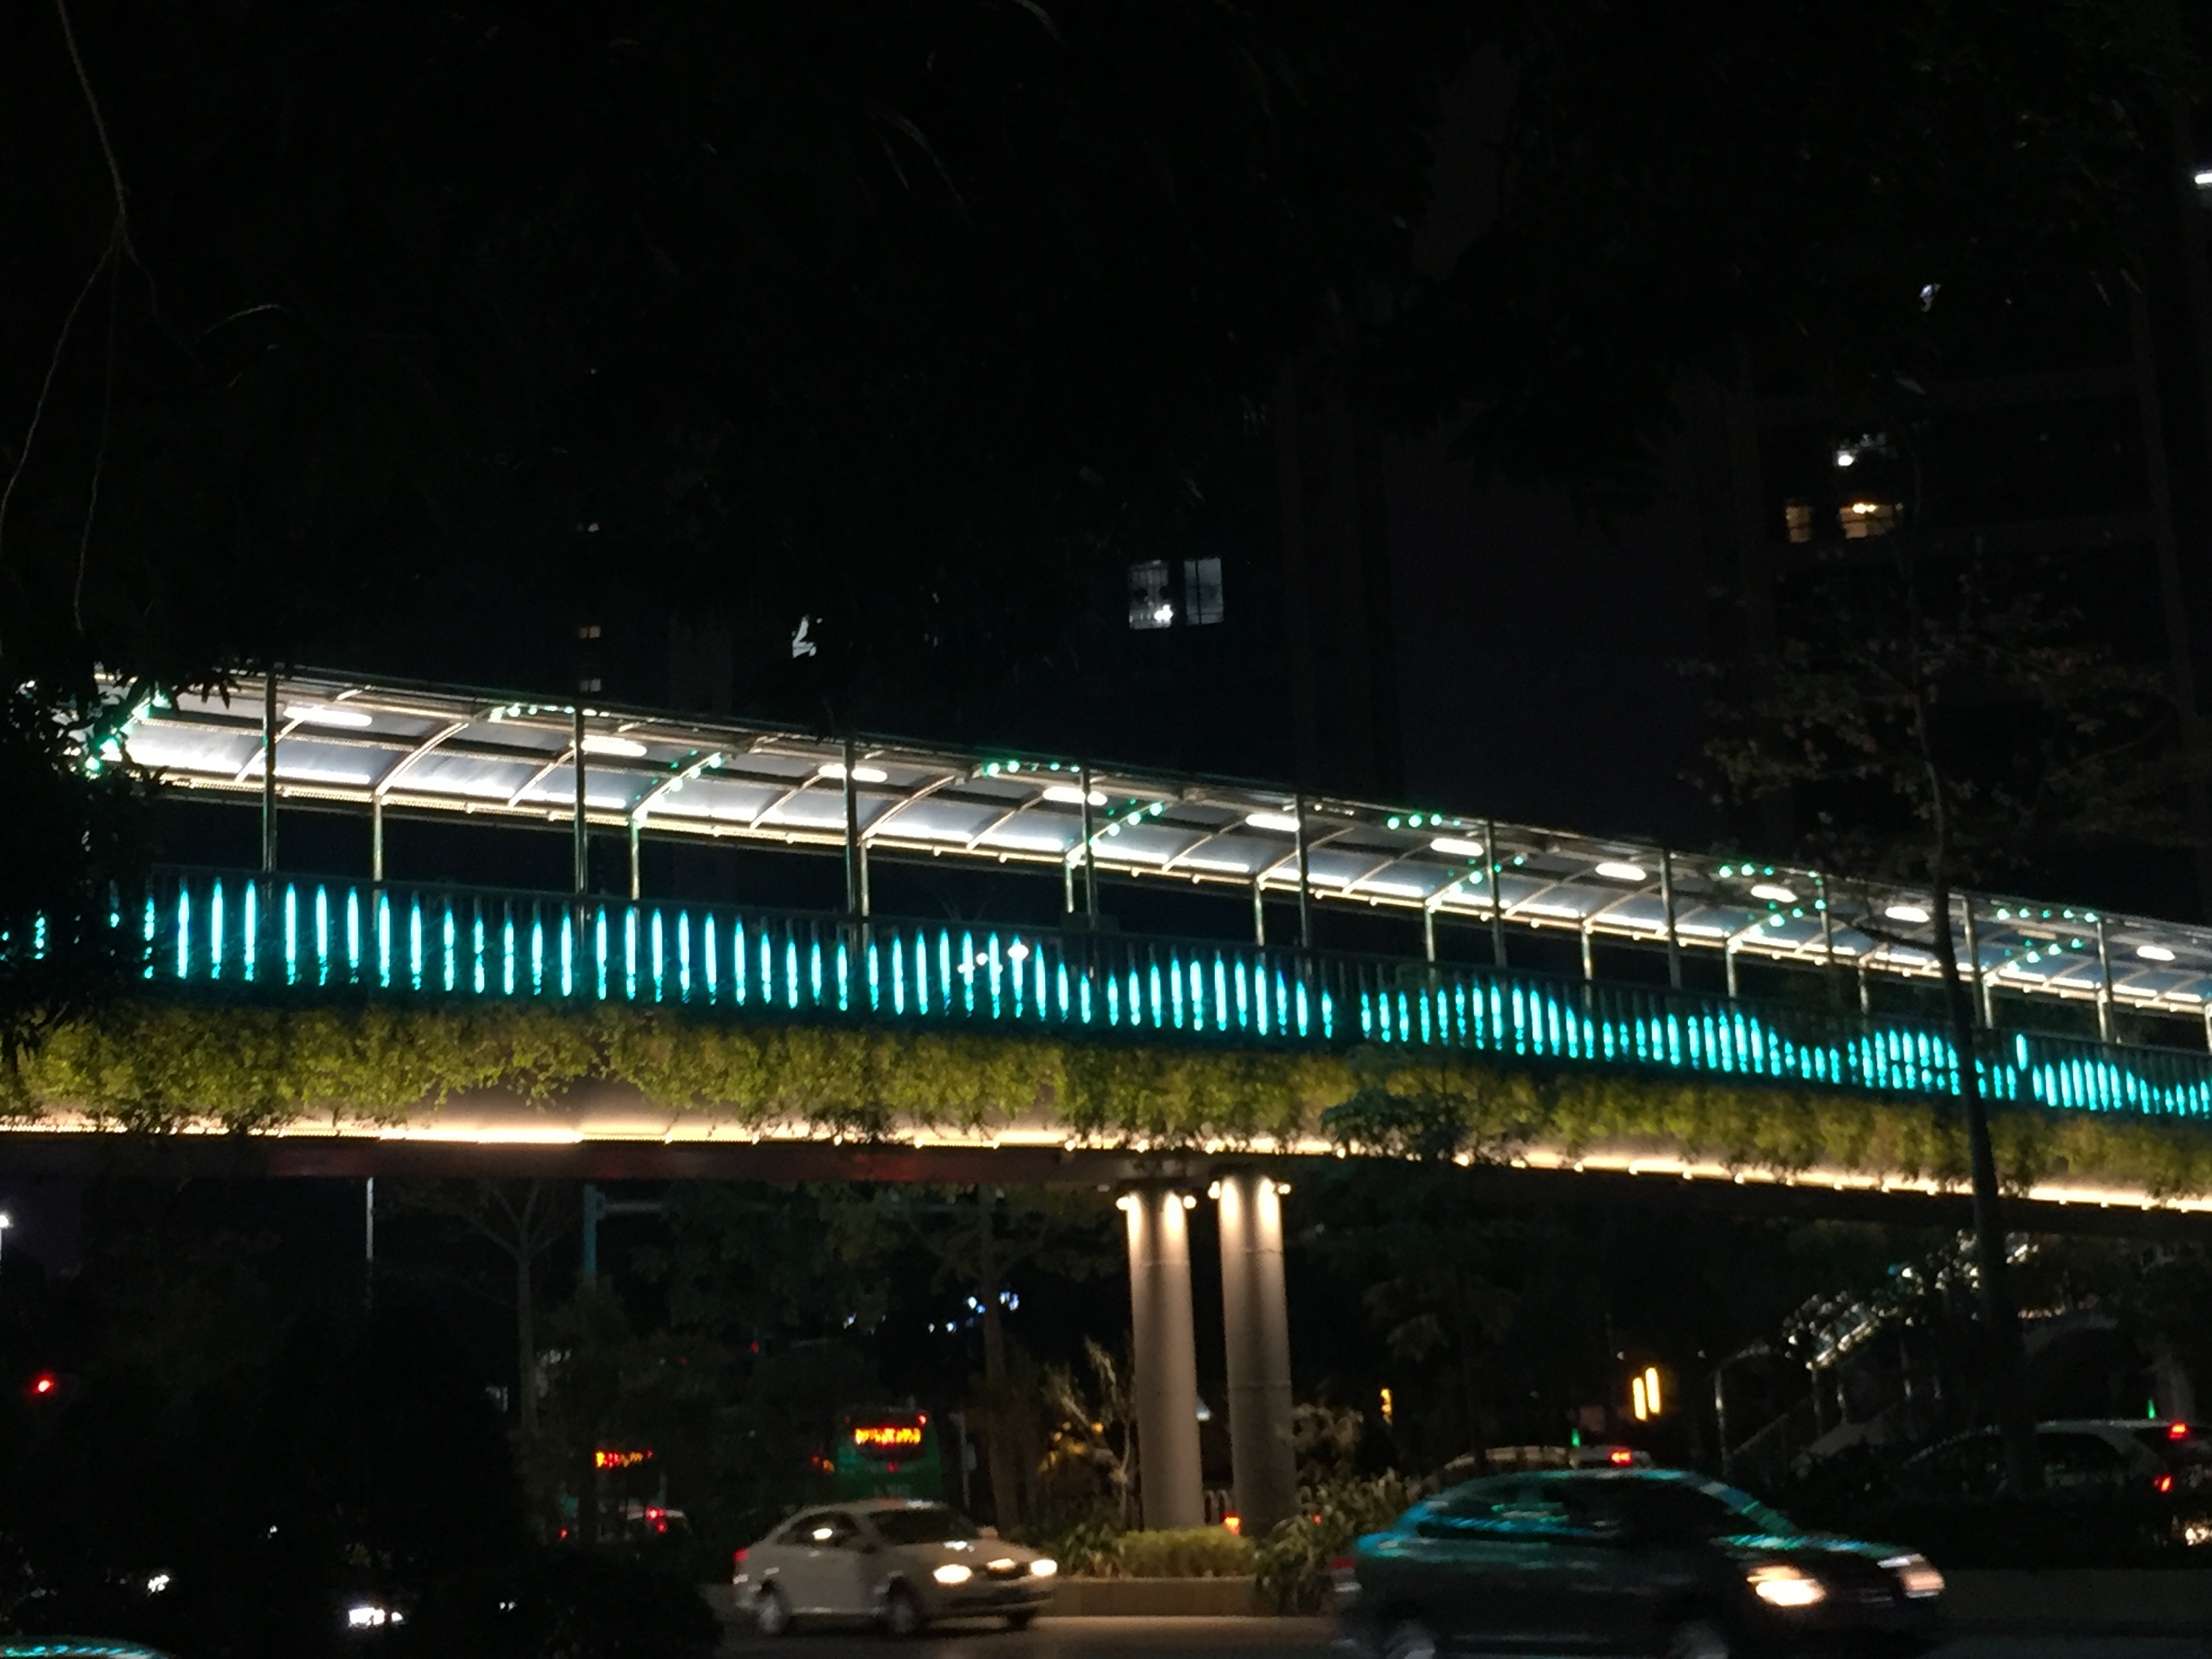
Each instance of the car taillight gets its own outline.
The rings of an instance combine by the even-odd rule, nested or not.
[[[2155,1490],[2161,1494],[2171,1492],[2174,1484],[2173,1476],[2170,1474],[2162,1474],[2156,1478],[2154,1484]]]
[[[733,1551],[733,1569],[742,1569],[748,1557],[748,1548],[739,1547]]]
[[[2174,1422],[2168,1425],[2166,1431],[2166,1438],[2170,1441],[2179,1441],[2188,1438],[2191,1432],[2190,1425],[2185,1422]]]
[[[1626,1467],[1633,1462],[1633,1453],[1631,1449],[1621,1448],[1612,1450],[1609,1454],[1609,1462],[1617,1467]]]

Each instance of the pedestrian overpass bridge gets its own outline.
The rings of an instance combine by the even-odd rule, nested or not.
[[[1280,1198],[1307,1159],[1421,1153],[1468,1163],[1471,1197],[1607,1203],[1647,1197],[1965,1224],[1959,1097],[1978,1078],[2025,1225],[2174,1225],[2212,1207],[2212,930],[1982,892],[1939,916],[1928,893],[1831,872],[1052,756],[958,754],[927,746],[305,673],[167,701],[125,691],[87,763],[144,768],[169,794],[258,810],[259,868],[165,868],[111,907],[143,994],[54,1038],[26,1064],[21,1109],[0,1127],[0,1168],[257,1175],[1082,1182],[1119,1189],[1127,1224],[1146,1523],[1200,1521],[1188,1213],[1205,1190],[1220,1228],[1231,1431],[1240,1513],[1260,1528],[1296,1503]],[[574,881],[560,893],[394,879],[385,866],[391,818],[568,836]],[[824,913],[733,906],[645,890],[643,848],[659,839],[839,860],[843,903]],[[871,872],[900,860],[950,864],[1044,885],[1026,923],[878,915]],[[1112,927],[1103,888],[1182,884],[1250,901],[1246,937],[1152,938]],[[368,869],[312,872],[281,858],[280,827],[307,811],[368,817]],[[1937,927],[1973,977],[1976,1052],[1956,1054],[1933,999]],[[1404,924],[1397,954],[1320,949],[1316,923],[1348,909]],[[591,891],[592,837],[628,843],[628,891]]]
[[[365,1170],[380,1161],[614,1170],[811,1168],[825,1145],[850,1169],[899,1151],[901,1169],[1024,1149],[1074,1180],[1136,1158],[1404,1150],[1346,1099],[1455,1101],[1468,1123],[1459,1157],[1533,1170],[1606,1171],[1897,1195],[1955,1191],[1960,1065],[1936,1012],[1934,928],[1946,925],[1974,981],[1981,1089],[1999,1109],[2022,1195],[2057,1203],[2210,1208],[2212,930],[2003,895],[1966,893],[1939,920],[1926,892],[1831,872],[1052,756],[963,754],[914,744],[301,672],[205,695],[118,701],[88,763],[142,767],[172,795],[258,810],[260,869],[165,868],[112,918],[138,950],[145,999],[97,1027],[62,1033],[29,1072],[36,1111],[15,1123],[15,1153],[116,1127],[251,1132],[276,1167]],[[562,894],[387,879],[384,825],[394,817],[567,836],[576,880]],[[831,914],[740,908],[643,891],[641,848],[657,839],[841,861],[844,903]],[[947,862],[1042,884],[1054,913],[1032,926],[877,915],[870,874],[887,861]],[[1165,883],[1250,898],[1247,938],[1168,939],[1114,931],[1101,890]],[[350,875],[295,871],[280,856],[280,824],[311,810],[367,817],[370,867]],[[1399,956],[1316,949],[1316,919],[1347,909],[1404,922]],[[628,844],[629,891],[586,891],[592,837]],[[1525,963],[1546,943],[1578,951],[1581,975]]]

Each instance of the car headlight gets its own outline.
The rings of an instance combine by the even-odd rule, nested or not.
[[[973,1571],[969,1565],[955,1563],[939,1565],[933,1570],[932,1577],[939,1585],[954,1586],[966,1583],[973,1577]]]
[[[1058,1571],[1058,1564],[1054,1559],[1040,1557],[1033,1559],[1030,1565],[1030,1571],[1034,1577],[1046,1577],[1054,1576]]]
[[[1760,1600],[1773,1607],[1793,1609],[1811,1607],[1826,1599],[1826,1588],[1815,1578],[1792,1565],[1776,1564],[1758,1567],[1747,1575],[1748,1583]]]
[[[1905,1595],[1911,1599],[1928,1599],[1942,1595],[1946,1588],[1943,1576],[1923,1556],[1916,1553],[1884,1559],[1880,1565],[1894,1574]]]

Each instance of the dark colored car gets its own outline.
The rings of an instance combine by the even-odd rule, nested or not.
[[[1931,1644],[1943,1580],[1923,1557],[1897,1547],[1808,1533],[1743,1493],[1690,1473],[1627,1468],[1501,1475],[1450,1488],[1411,1510],[1389,1530],[1361,1538],[1335,1570],[1341,1632],[1356,1650],[1386,1659],[1430,1659],[1437,1653],[1663,1654],[1672,1659],[1727,1659],[1737,1654],[1911,1654]]]
[[[2212,1489],[2212,1446],[2192,1425],[2160,1419],[2069,1419],[2039,1424],[2036,1431],[2046,1493],[2059,1498],[2160,1495]],[[1899,1482],[1909,1492],[1929,1497],[1993,1497],[2003,1487],[2003,1449],[1996,1431],[1986,1426],[1941,1442],[1905,1462]]]

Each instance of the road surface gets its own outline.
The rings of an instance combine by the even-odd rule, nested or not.
[[[1047,1618],[1018,1634],[981,1622],[934,1630],[908,1644],[896,1644],[867,1630],[803,1631],[774,1640],[759,1638],[747,1625],[732,1627],[723,1654],[765,1659],[887,1659],[894,1652],[912,1659],[1120,1659],[1120,1656],[1169,1656],[1187,1654],[1217,1659],[1334,1659],[1328,1620],[1243,1618]],[[2045,1637],[2008,1635],[1960,1637],[1937,1650],[1929,1659],[2212,1659],[2212,1638],[2067,1635]]]

